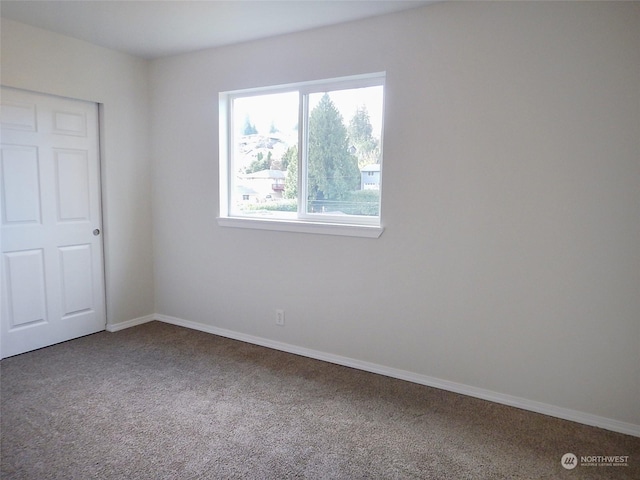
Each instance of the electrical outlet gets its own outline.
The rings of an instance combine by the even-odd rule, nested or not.
[[[280,309],[277,309],[276,312],[276,325],[280,326],[284,326],[285,324],[285,315],[284,310]]]

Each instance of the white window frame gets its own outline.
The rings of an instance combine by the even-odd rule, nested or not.
[[[381,221],[381,210],[377,216],[362,216],[356,215],[332,216],[325,214],[307,213],[307,143],[309,113],[308,108],[308,95],[315,93],[337,90],[385,85],[385,72],[331,79],[251,89],[223,92],[219,93],[219,169],[220,207],[218,219],[219,226],[283,231],[378,238],[384,231]],[[232,178],[229,173],[233,171],[232,159],[233,139],[230,127],[233,117],[232,107],[234,99],[243,97],[290,92],[299,91],[298,184],[298,210],[296,218],[272,218],[232,215],[231,210]],[[380,181],[380,208],[382,205],[382,175]],[[384,132],[384,120],[381,131]],[[382,137],[380,147],[382,151]]]

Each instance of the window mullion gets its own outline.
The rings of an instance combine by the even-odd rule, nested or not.
[[[225,213],[225,215],[230,215],[232,202],[231,195],[232,189],[234,188],[233,177],[230,173],[232,171],[233,159],[233,150],[232,146],[234,141],[231,124],[233,116],[233,100],[227,96],[220,95],[219,100],[220,143],[219,148],[220,160],[220,176],[219,180],[220,196],[220,211]]]
[[[308,210],[307,205],[308,200],[307,181],[308,135],[308,94],[300,92],[299,108],[298,149],[298,218],[305,217]]]

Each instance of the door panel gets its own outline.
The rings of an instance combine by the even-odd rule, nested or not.
[[[97,104],[38,94],[2,87],[1,107],[0,197],[2,216],[0,244],[2,251],[2,277],[1,334],[2,356],[9,356],[103,330],[106,323],[104,291],[102,237],[92,233],[102,231],[101,218]]]
[[[69,316],[90,311],[93,305],[92,293],[94,289],[92,284],[93,276],[91,270],[91,245],[76,245],[60,248],[61,288],[63,303],[62,314],[63,318]]]
[[[85,137],[87,134],[87,119],[84,112],[60,111],[53,111],[53,133],[61,135],[72,135]]]
[[[0,121],[3,128],[9,128],[15,130],[36,131],[36,105],[32,102],[17,102],[13,100],[3,98],[0,113]]]
[[[5,254],[6,284],[8,294],[6,300],[11,322],[9,327],[9,331],[21,328],[25,326],[46,322],[46,305],[44,275],[44,262],[43,253],[41,249],[18,252],[10,252]]]
[[[54,150],[56,170],[58,221],[90,221],[90,203],[89,166],[89,159],[88,152],[80,150]]]
[[[40,213],[39,171],[38,148],[27,146],[3,145],[2,152],[2,169],[3,217],[3,224],[20,223],[40,223],[41,218]]]

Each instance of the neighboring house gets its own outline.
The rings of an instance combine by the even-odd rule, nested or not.
[[[380,164],[371,164],[364,166],[361,170],[361,190],[380,190]]]
[[[279,170],[264,170],[238,176],[238,184],[243,188],[254,191],[260,200],[264,200],[281,198],[285,187],[285,180],[286,172]]]
[[[243,203],[249,202],[254,203],[261,201],[260,194],[251,188],[247,187],[243,185],[237,185],[236,188],[238,195],[236,198],[241,198]]]

